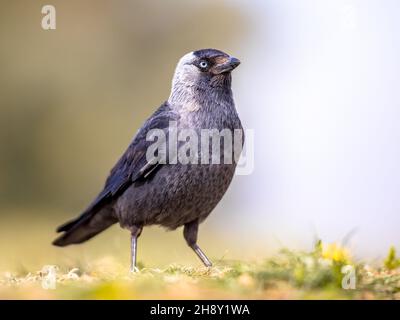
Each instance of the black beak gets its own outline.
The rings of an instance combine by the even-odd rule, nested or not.
[[[240,60],[234,57],[229,57],[228,61],[216,67],[216,73],[218,74],[226,72],[229,72],[236,68],[240,64]]]
[[[232,70],[238,66],[239,66],[241,62],[240,61],[240,60],[234,57],[230,57],[229,64],[231,66]]]

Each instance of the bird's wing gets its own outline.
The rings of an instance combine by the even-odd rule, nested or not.
[[[172,110],[165,102],[144,124],[138,132],[130,145],[111,171],[107,179],[103,190],[77,220],[84,218],[88,218],[94,214],[104,204],[116,197],[128,188],[132,183],[141,179],[150,179],[156,171],[160,168],[161,164],[148,162],[146,158],[146,153],[149,146],[155,142],[146,140],[147,133],[153,129],[160,129],[165,131],[166,135],[171,121],[179,121],[179,115]],[[59,232],[68,230],[76,221],[71,221],[59,227],[57,230]]]
[[[153,116],[149,118],[138,132],[130,145],[123,155],[111,171],[106,183],[103,192],[98,196],[105,197],[114,196],[125,189],[128,186],[139,179],[148,177],[148,172],[155,170],[155,167],[159,167],[160,163],[149,163],[146,158],[146,153],[149,146],[155,142],[146,140],[147,133],[153,129],[167,130],[171,121],[175,121],[179,120],[179,115],[171,110],[165,103]]]

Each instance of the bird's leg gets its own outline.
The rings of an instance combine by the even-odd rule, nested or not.
[[[184,237],[187,243],[194,251],[206,267],[211,267],[212,265],[211,261],[210,261],[197,244],[197,236],[199,223],[197,219],[193,221],[184,225]]]
[[[142,227],[136,226],[135,225],[129,228],[129,229],[131,232],[131,272],[137,272],[139,271],[136,265],[137,255],[137,240],[140,235],[142,231]]]

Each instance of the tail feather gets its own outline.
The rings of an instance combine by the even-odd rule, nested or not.
[[[56,230],[57,233],[63,232],[67,232],[68,231],[79,223],[81,223],[85,220],[89,218],[90,218],[90,216],[85,214],[82,214],[82,215],[59,226]]]
[[[71,244],[76,244],[81,243],[88,240],[117,222],[117,220],[113,214],[112,210],[108,208],[104,208],[96,212],[91,211],[87,211],[77,218],[67,222],[57,228],[57,232],[64,232],[63,234],[53,241],[53,245],[62,247]]]

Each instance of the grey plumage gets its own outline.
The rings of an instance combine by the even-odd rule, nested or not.
[[[84,242],[118,221],[122,227],[132,231],[132,244],[133,266],[135,268],[137,238],[144,226],[157,224],[172,230],[184,225],[184,238],[206,265],[212,265],[196,244],[198,226],[210,213],[218,203],[226,191],[234,174],[236,163],[224,164],[221,158],[221,164],[162,164],[149,164],[146,159],[146,150],[153,141],[146,141],[146,134],[152,129],[163,129],[166,133],[171,122],[176,123],[178,130],[188,128],[193,129],[200,135],[201,129],[238,129],[242,130],[242,126],[234,105],[231,88],[231,71],[239,64],[238,60],[220,51],[213,49],[204,49],[187,54],[178,63],[173,80],[171,95],[143,125],[128,148],[112,170],[106,182],[103,190],[81,216],[59,227],[56,231],[64,233],[52,243],[58,246]]]

